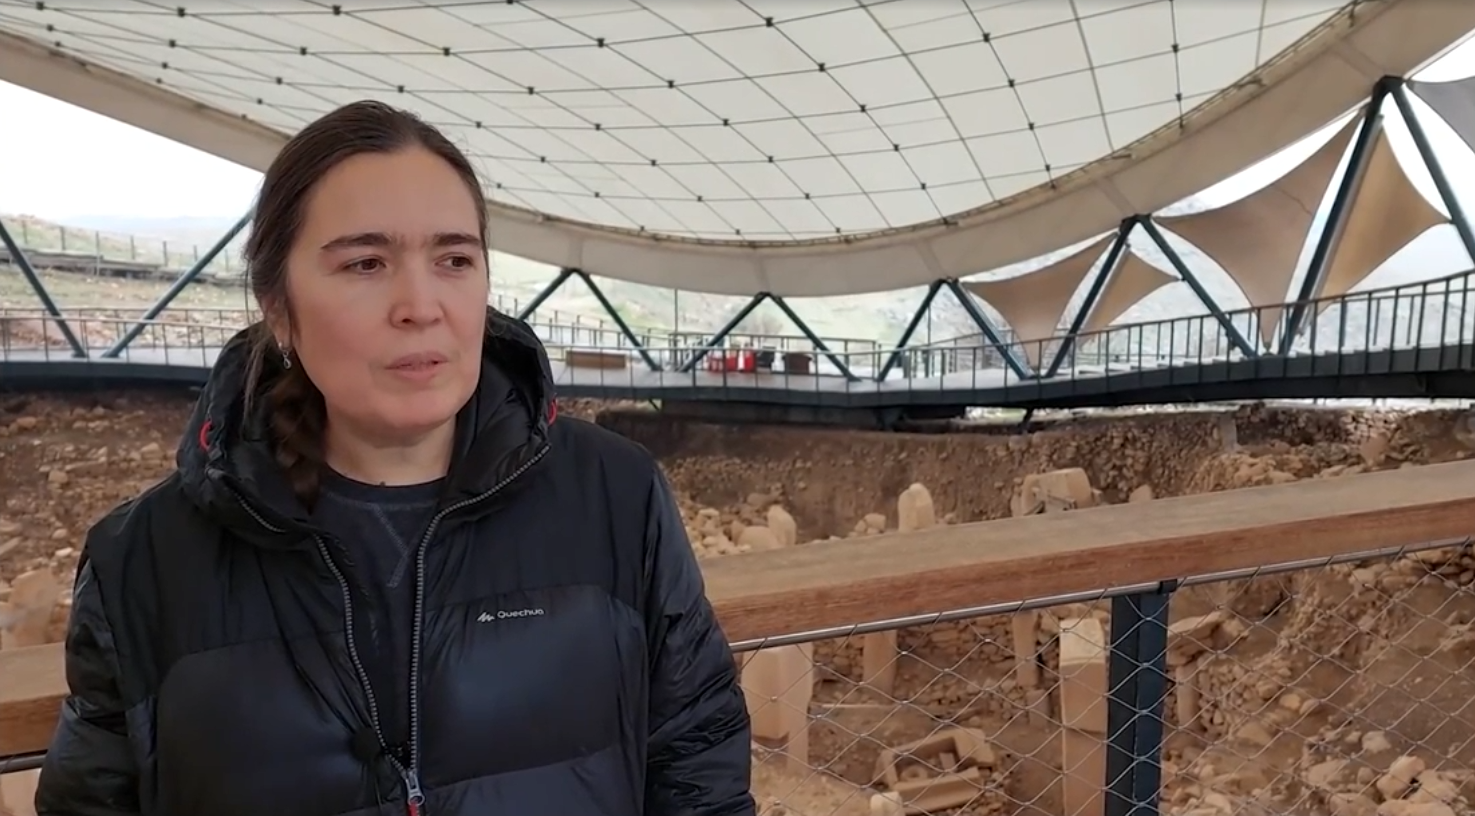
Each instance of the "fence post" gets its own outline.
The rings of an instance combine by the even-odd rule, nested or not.
[[[1169,602],[1177,581],[1162,582],[1156,591],[1114,597],[1112,601],[1108,685],[1109,686],[1107,736],[1105,816],[1158,816],[1164,727],[1163,712],[1167,688],[1167,643]]]

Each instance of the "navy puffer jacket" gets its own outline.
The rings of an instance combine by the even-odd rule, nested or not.
[[[494,314],[479,392],[459,417],[459,446],[440,510],[418,549],[410,679],[404,730],[412,736],[407,755],[382,749],[382,732],[352,640],[349,582],[275,466],[260,419],[244,414],[245,338],[231,341],[201,396],[171,478],[104,518],[90,531],[77,581],[66,655],[70,694],[43,769],[37,800],[40,816],[318,816],[377,813],[440,816],[726,816],[751,815],[749,725],[730,650],[703,594],[702,580],[668,487],[647,451],[590,423],[554,417],[552,380],[543,348],[524,324]]]

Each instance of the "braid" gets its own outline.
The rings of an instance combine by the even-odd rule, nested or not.
[[[306,508],[312,509],[318,496],[324,462],[323,439],[327,421],[323,397],[299,365],[285,369],[277,376],[266,396],[276,459],[287,476],[293,491]]]
[[[247,381],[248,404],[263,380],[270,384],[264,395],[275,458],[287,478],[293,492],[307,509],[312,509],[318,496],[324,462],[323,441],[326,424],[326,409],[322,395],[300,365],[288,367],[284,365],[271,332],[259,323],[258,335],[255,340]]]

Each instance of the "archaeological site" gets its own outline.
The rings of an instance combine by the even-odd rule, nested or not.
[[[750,756],[756,816],[1475,816],[1475,46],[1475,0],[681,0],[146,3],[0,1],[0,91],[10,166],[0,177],[0,816],[342,816],[751,816],[739,772]],[[401,472],[364,479],[422,489],[442,474],[451,413],[490,415],[511,404],[487,426],[541,441],[543,419],[593,423],[650,451],[681,511],[609,464],[597,443],[450,458],[507,469],[442,480],[415,532],[275,528],[240,486],[314,499],[324,458],[353,459],[356,417],[439,447],[399,445]],[[145,544],[207,540],[162,560],[121,546],[119,580],[86,535],[104,514],[170,475],[195,395],[246,375],[249,399],[215,398],[183,448],[265,533],[179,516],[215,534],[164,536],[150,513]],[[100,806],[37,814],[39,774],[90,752],[57,739],[58,725],[123,749],[139,772],[90,772]],[[240,402],[266,406],[277,466],[218,444]],[[388,580],[351,580],[373,537],[393,538]],[[72,598],[79,571],[110,597],[101,616]],[[412,602],[390,592],[356,618],[353,593],[396,587],[408,571]],[[523,472],[542,479],[557,508],[517,501]],[[381,493],[341,515],[394,527]],[[281,696],[241,679],[275,662]],[[580,600],[588,628],[536,597]],[[406,670],[358,655],[361,632]],[[694,589],[698,569],[732,666]],[[490,368],[535,387],[481,387]],[[253,532],[303,546],[244,550]],[[90,707],[68,682],[119,696]],[[435,549],[453,528],[478,547]]]
[[[1412,551],[1375,553],[1222,576],[1188,576],[1170,595],[1160,702],[1160,808],[1173,816],[1455,816],[1475,807],[1475,557],[1466,541]],[[1374,410],[1256,404],[1177,411],[1095,413],[1041,420],[1026,434],[1013,425],[983,423],[945,433],[889,434],[795,428],[676,424],[643,406],[570,401],[561,410],[638,440],[658,456],[678,491],[691,543],[703,565],[824,546],[842,571],[845,551],[872,537],[906,547],[910,533],[992,520],[1038,516],[1105,520],[1112,505],[1173,502],[1174,498],[1425,467],[1465,459],[1475,451],[1470,415],[1461,410]],[[1110,795],[1113,612],[1122,608],[1103,591],[1066,598],[1011,597],[1014,606],[800,639],[777,622],[755,641],[749,624],[734,640],[753,725],[754,790],[764,816],[935,815],[1103,816]],[[107,509],[168,472],[188,398],[145,394],[14,396],[0,404],[0,644],[13,656],[65,637],[69,587],[84,531]],[[34,771],[0,775],[0,814],[28,816]],[[15,673],[0,682],[0,713],[10,687],[28,682]],[[987,545],[992,524],[966,527]],[[19,660],[0,665],[18,674],[29,664]]]

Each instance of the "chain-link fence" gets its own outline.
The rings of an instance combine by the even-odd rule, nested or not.
[[[794,638],[738,644],[744,688],[754,723],[754,791],[766,816],[901,814],[1097,816],[1162,813],[1201,816],[1296,814],[1343,816],[1450,816],[1469,812],[1475,797],[1475,670],[1475,556],[1463,545],[1380,552],[981,610],[830,634],[805,642]]]
[[[753,724],[754,792],[764,816],[847,816],[913,814],[1068,816],[1280,816],[1456,816],[1470,813],[1475,791],[1475,554],[1468,540],[1341,556],[1242,571],[734,644]],[[35,766],[29,758],[0,765],[0,772]]]
[[[1168,693],[1163,769],[1165,811],[1235,814],[1327,813],[1336,816],[1447,816],[1469,813],[1475,800],[1475,617],[1475,562],[1468,544],[1401,552],[1237,581],[1215,581],[1186,589],[1175,596],[1167,643]]]
[[[858,633],[816,642],[769,645],[741,655],[743,684],[753,720],[755,792],[763,814],[801,816],[844,814],[955,813],[959,814],[1062,813],[1100,805],[1104,760],[1107,602],[1081,602],[986,615],[974,615],[904,628]]]

